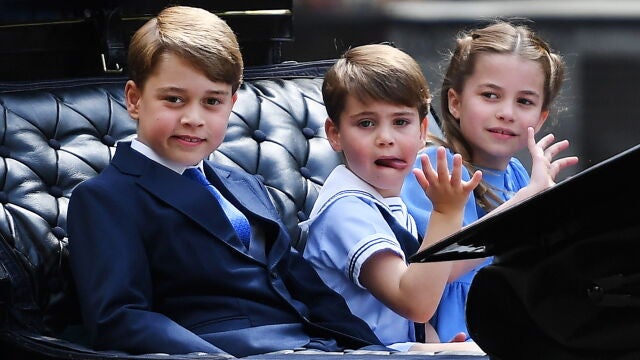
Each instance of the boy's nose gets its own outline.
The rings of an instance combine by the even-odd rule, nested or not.
[[[181,119],[181,123],[187,125],[198,126],[203,124],[202,118],[196,109],[188,109],[182,114]]]
[[[377,137],[377,141],[379,145],[390,145],[394,143],[394,140],[391,132],[387,130],[380,130]]]

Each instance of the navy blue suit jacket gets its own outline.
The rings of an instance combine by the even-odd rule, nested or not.
[[[238,357],[301,346],[298,334],[336,339],[345,348],[357,348],[380,343],[365,323],[350,313],[343,299],[324,284],[309,264],[293,249],[286,229],[270,201],[265,188],[255,177],[236,169],[205,161],[205,174],[214,186],[262,229],[266,242],[266,261],[249,256],[220,207],[203,186],[194,186],[192,181],[149,159],[131,148],[128,142],[119,144],[111,164],[100,174],[79,184],[73,191],[68,208],[68,226],[70,259],[80,301],[83,318],[95,348],[127,351],[131,353],[155,353],[226,352]]]

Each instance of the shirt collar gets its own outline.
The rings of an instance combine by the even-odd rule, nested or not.
[[[203,168],[203,161],[200,161],[197,165],[193,166],[185,166],[174,162],[164,158],[159,155],[152,149],[148,146],[140,141],[136,138],[131,140],[131,148],[139,152],[148,158],[174,171],[179,174],[182,174],[187,168],[192,167],[198,167],[202,172]]]
[[[383,205],[387,210],[390,204],[403,203],[399,197],[383,198],[381,194],[377,191],[369,184],[356,175],[343,164],[336,166],[324,183],[312,210],[311,216],[317,215],[326,205],[336,199],[336,195],[341,194],[345,195],[347,194],[369,199]]]

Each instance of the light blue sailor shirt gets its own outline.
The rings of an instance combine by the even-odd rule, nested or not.
[[[376,190],[357,176],[343,165],[338,165],[327,178],[318,196],[308,220],[299,224],[303,230],[307,230],[309,236],[303,254],[306,259],[311,262],[325,283],[343,296],[352,312],[359,317],[366,321],[384,345],[400,351],[406,351],[416,342],[414,323],[396,313],[372,295],[359,281],[359,276],[363,263],[374,254],[380,251],[389,251],[407,261],[400,244],[381,212],[386,211],[393,215],[394,219],[416,237],[417,233],[414,221],[400,197],[383,198]]]

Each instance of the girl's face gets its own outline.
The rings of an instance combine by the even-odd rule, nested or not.
[[[421,122],[417,108],[394,104],[375,100],[364,103],[348,94],[345,108],[340,116],[339,126],[328,118],[325,127],[330,144],[335,151],[342,151],[348,168],[359,177],[373,187],[384,197],[399,196],[404,179],[412,168],[418,151],[424,144],[427,119]]]
[[[472,163],[477,166],[491,169],[504,170],[515,153],[527,147],[527,128],[532,126],[537,133],[548,116],[548,110],[542,111],[544,88],[544,72],[542,66],[536,62],[509,54],[495,54],[487,53],[478,56],[473,74],[466,80],[461,93],[449,88],[448,97],[449,112],[459,121],[462,134],[472,148],[473,154]]]

